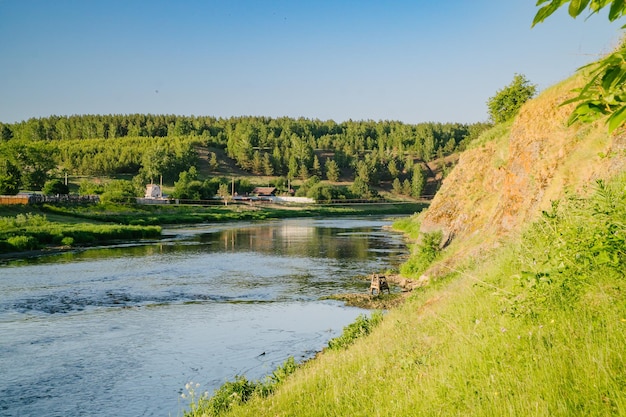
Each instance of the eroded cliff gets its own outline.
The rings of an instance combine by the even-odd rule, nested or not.
[[[451,245],[449,249],[460,253],[449,258],[458,261],[465,255],[470,255],[491,247],[510,234],[520,232],[525,224],[550,207],[553,201],[563,198],[568,192],[585,193],[599,179],[607,178],[626,168],[626,131],[622,129],[609,136],[604,122],[567,126],[567,120],[574,105],[561,106],[562,102],[572,96],[571,90],[581,84],[581,76],[577,75],[547,90],[524,105],[513,122],[496,127],[481,138],[460,156],[459,163],[444,181],[442,186],[429,208],[420,218],[422,233],[441,230],[447,243],[466,241],[466,245]]]

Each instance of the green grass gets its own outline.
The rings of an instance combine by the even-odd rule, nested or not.
[[[86,219],[101,222],[113,222],[134,225],[148,225],[187,224],[213,222],[262,220],[269,219],[300,217],[333,216],[382,214],[406,214],[421,210],[426,204],[414,203],[395,203],[393,204],[368,204],[349,206],[334,205],[330,206],[323,205],[295,206],[282,208],[275,206],[247,206],[237,205],[221,206],[125,205],[103,204],[79,206],[61,206],[43,205],[44,212]]]
[[[231,416],[626,416],[626,191],[626,174],[609,184],[599,183],[591,198],[571,198],[556,205],[521,236],[493,252],[487,260],[456,271],[454,275],[413,293],[402,306],[389,312],[371,332],[342,350],[326,350],[315,359],[302,365],[269,396],[251,396],[247,402],[238,403],[220,415]]]
[[[0,217],[0,253],[11,253],[35,250],[44,248],[48,246],[68,246],[101,243],[113,241],[160,237],[162,229],[158,226],[140,226],[105,224],[77,223],[61,223],[49,221],[45,215],[26,212],[10,216]]]

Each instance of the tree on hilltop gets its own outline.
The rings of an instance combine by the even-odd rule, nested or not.
[[[517,114],[522,105],[536,94],[537,86],[529,82],[524,75],[519,74],[515,74],[512,82],[507,86],[500,90],[492,97],[487,102],[489,114],[491,119],[494,123],[502,123],[509,120]]]

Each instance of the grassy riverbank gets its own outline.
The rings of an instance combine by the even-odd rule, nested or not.
[[[366,215],[405,214],[419,212],[428,205],[421,203],[398,203],[346,205],[297,205],[292,206],[264,205],[193,206],[179,205],[119,205],[105,204],[78,206],[60,206],[44,205],[42,208],[45,212],[102,222],[113,222],[132,225],[154,225],[208,223],[231,221],[244,221],[302,217],[313,217],[320,216],[331,217],[351,215]]]
[[[158,226],[147,226],[125,225],[82,223],[73,222],[69,223],[50,221],[45,215],[28,213],[19,213],[14,216],[0,217],[0,254],[25,252],[52,247],[71,247],[77,245],[90,245],[96,243],[103,243],[122,240],[131,240],[160,237],[162,228]]]
[[[443,415],[516,416],[626,416],[626,295],[623,290],[626,266],[626,174],[609,184],[598,184],[592,198],[574,197],[556,204],[521,235],[481,258],[470,259],[422,289],[414,291],[402,306],[389,312],[375,329],[345,350],[326,350],[315,359],[304,364],[274,387],[270,396],[253,394],[244,399],[236,390],[228,392],[228,411],[220,411],[220,416],[417,416]],[[193,416],[216,415],[207,406],[209,399],[194,402]],[[440,255],[439,261],[445,261],[445,253]]]
[[[122,240],[133,240],[145,238],[155,238],[161,236],[161,225],[174,224],[191,224],[233,221],[249,221],[284,218],[325,216],[330,217],[357,215],[384,215],[414,213],[423,209],[426,205],[418,203],[392,203],[388,204],[334,205],[330,206],[318,205],[285,207],[277,206],[251,206],[239,205],[221,206],[131,205],[102,204],[68,205],[0,206],[0,254],[17,254],[52,247],[61,247],[84,246]]]

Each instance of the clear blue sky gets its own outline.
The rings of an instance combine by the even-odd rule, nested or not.
[[[610,24],[605,14],[575,20],[567,16],[565,8],[531,30],[531,23],[536,11],[535,0],[298,1],[242,0],[0,0],[0,121],[7,123],[51,115],[148,113],[226,117],[248,115],[304,117],[341,122],[348,119],[399,120],[408,123],[431,121],[468,123],[487,120],[486,100],[520,73],[543,89],[573,74],[578,67],[611,50],[619,42],[621,22]]]

